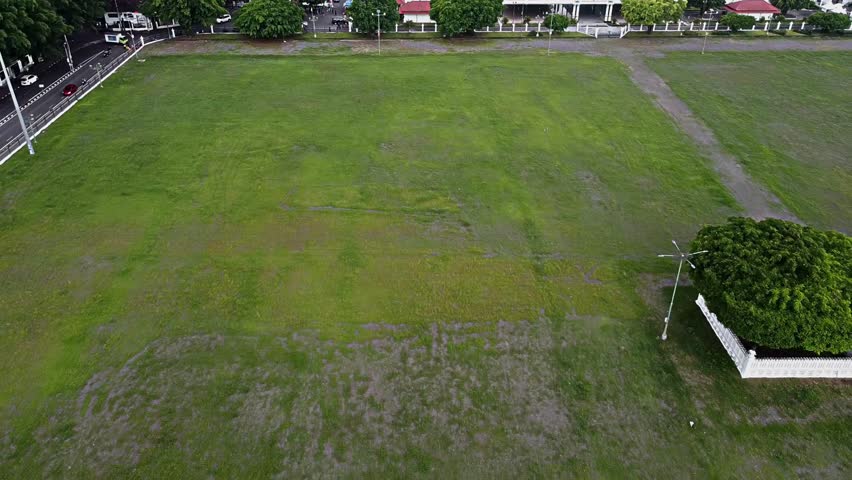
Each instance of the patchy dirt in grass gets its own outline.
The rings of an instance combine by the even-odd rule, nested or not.
[[[46,475],[103,476],[118,466],[135,466],[148,453],[169,442],[187,463],[207,469],[209,457],[230,455],[229,445],[255,445],[258,457],[276,458],[281,477],[364,475],[383,461],[401,465],[404,471],[416,471],[412,451],[438,461],[466,458],[463,472],[517,472],[518,464],[555,461],[571,456],[573,416],[560,397],[550,356],[560,346],[554,342],[550,320],[542,318],[534,322],[498,322],[490,330],[474,323],[434,324],[424,334],[399,338],[376,338],[344,345],[322,340],[304,331],[271,343],[254,337],[203,335],[164,339],[152,343],[119,368],[94,374],[73,401],[58,409],[37,436],[39,461]],[[362,328],[374,334],[410,331],[405,325],[369,324]]]

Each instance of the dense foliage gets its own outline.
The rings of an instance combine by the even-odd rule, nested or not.
[[[543,25],[552,30],[556,32],[562,32],[568,27],[577,23],[573,18],[564,15],[556,14],[551,14],[546,17],[543,23]]]
[[[503,10],[502,0],[432,0],[430,18],[436,22],[442,35],[447,36],[455,36],[472,32],[477,29],[495,25]]]
[[[722,7],[726,4],[726,0],[687,0],[687,4],[689,7],[698,8],[702,16],[708,9],[717,9]]]
[[[37,56],[60,48],[59,43],[62,35],[81,28],[92,27],[103,16],[105,0],[0,0],[0,52],[7,56],[6,61],[13,61],[21,58],[27,54]]]
[[[239,14],[234,23],[240,31],[254,38],[280,38],[302,32],[304,13],[302,8],[290,0],[254,0],[239,10]]]
[[[771,0],[771,4],[775,6],[779,9],[785,14],[790,10],[797,10],[809,8],[810,9],[815,9],[816,6],[812,0]]]
[[[346,11],[352,20],[354,28],[363,33],[375,33],[380,24],[382,31],[392,31],[399,20],[398,5],[395,0],[354,0],[351,7]],[[379,17],[375,16],[378,9],[385,15]]]
[[[622,14],[627,22],[633,24],[648,25],[650,30],[654,24],[669,21],[678,21],[681,17],[685,9],[687,4],[686,0],[624,0],[622,4]]]
[[[186,32],[192,32],[191,26],[198,25],[208,26],[212,24],[217,16],[227,13],[223,5],[223,0],[143,0],[140,5],[141,12],[150,18],[173,19],[186,28]]]
[[[740,30],[749,29],[754,26],[756,21],[754,17],[747,15],[743,15],[728,13],[721,18],[720,23],[723,25],[728,26],[731,30],[735,32]]]
[[[849,16],[841,13],[837,13],[817,12],[808,17],[807,22],[820,30],[830,33],[838,33],[848,29],[852,23]]]
[[[770,348],[799,348],[819,353],[826,352],[839,353],[852,350],[852,238],[834,231],[823,231],[776,219],[770,219],[759,222],[746,218],[731,218],[727,224],[703,227],[692,244],[694,250],[710,250],[705,254],[694,257],[696,268],[691,274],[692,281],[722,321],[740,337]]]

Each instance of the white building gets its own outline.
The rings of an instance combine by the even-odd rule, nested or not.
[[[399,13],[402,17],[402,21],[406,22],[410,21],[416,23],[435,23],[430,17],[430,11],[431,5],[430,1],[415,0],[411,1],[407,1],[399,4]]]
[[[563,1],[527,0],[503,0],[504,6],[522,6],[524,5],[549,7],[556,13],[572,17],[573,18],[579,20],[581,16],[596,16],[605,21],[612,21],[614,12],[620,11],[621,0],[581,0]]]

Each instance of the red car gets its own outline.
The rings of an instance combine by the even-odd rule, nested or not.
[[[70,96],[74,94],[77,90],[78,89],[77,85],[73,84],[69,84],[64,87],[64,88],[62,92],[63,96]]]

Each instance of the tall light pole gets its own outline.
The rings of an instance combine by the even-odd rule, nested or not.
[[[66,60],[68,64],[71,71],[75,70],[74,69],[73,59],[71,51],[71,48],[67,38],[67,35],[63,35],[64,39],[64,47],[66,55]]]
[[[6,83],[8,88],[23,132],[30,155],[35,153],[33,145],[28,131],[20,108],[12,85],[12,81],[8,73],[2,54],[0,52],[0,67],[6,78]]]
[[[317,17],[313,5],[311,8],[312,14],[311,19],[313,26],[313,38],[317,38],[316,28],[316,24],[315,22]]]
[[[656,256],[660,257],[679,258],[679,263],[672,296],[668,312],[664,320],[665,324],[661,339],[666,341],[667,337],[667,330],[671,318],[671,314],[682,268],[683,263],[686,262],[694,269],[697,267],[689,260],[690,257],[708,252],[708,250],[704,250],[696,252],[682,252],[675,240],[671,240],[676,248],[678,253],[673,255],[671,254],[661,254]]]
[[[550,21],[550,23],[548,41],[547,55],[550,56],[551,44],[553,30],[553,26],[554,12],[553,6],[551,6]]]
[[[375,14],[372,14],[377,17],[377,23],[378,45],[378,53],[380,56],[381,52],[381,17],[385,16],[385,13],[381,12],[381,10],[377,9]]]

